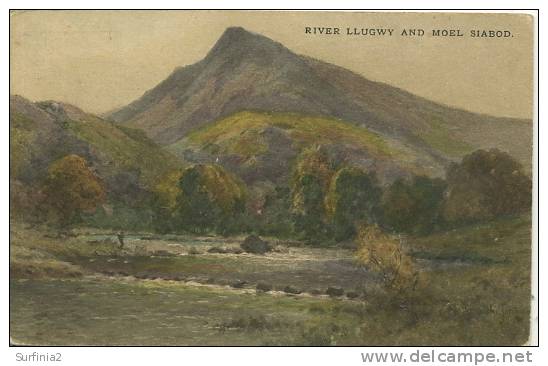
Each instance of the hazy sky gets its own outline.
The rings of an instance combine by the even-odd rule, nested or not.
[[[74,104],[89,112],[100,113],[127,104],[164,79],[177,67],[201,60],[228,26],[241,26],[280,42],[291,50],[345,67],[373,80],[385,82],[433,100],[473,111],[502,116],[531,117],[533,94],[533,19],[526,15],[490,14],[307,12],[154,11],[27,11],[11,13],[11,72],[11,94],[20,94],[32,100],[54,99]],[[347,28],[394,28],[393,36],[345,36]],[[473,29],[509,30],[513,36],[506,38],[471,38],[468,33]],[[342,35],[305,35],[306,27],[340,27]],[[465,37],[431,37],[431,29],[460,29]],[[401,37],[400,32],[407,28],[422,28],[427,33],[422,37]]]

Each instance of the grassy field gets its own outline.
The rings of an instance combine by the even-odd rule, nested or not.
[[[527,342],[529,329],[530,272],[530,217],[520,217],[472,226],[420,238],[407,238],[407,249],[423,271],[419,288],[404,301],[380,288],[375,276],[357,265],[350,249],[310,248],[277,241],[276,251],[263,256],[241,253],[236,250],[241,238],[158,236],[142,233],[127,236],[124,249],[119,249],[114,236],[108,233],[80,230],[74,237],[60,238],[44,229],[26,228],[19,224],[12,224],[10,268],[10,323],[12,342],[27,344],[240,345],[518,345]],[[346,295],[331,297],[325,294],[329,287],[342,288]],[[274,289],[268,292],[256,291],[257,283],[270,285]],[[283,292],[289,286],[300,295]]]

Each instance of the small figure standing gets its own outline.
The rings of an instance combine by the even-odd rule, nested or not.
[[[122,231],[120,231],[117,235],[118,240],[120,244],[119,248],[122,249],[123,249],[124,245],[124,232]]]

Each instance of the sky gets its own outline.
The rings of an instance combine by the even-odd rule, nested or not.
[[[175,68],[197,62],[204,57],[228,26],[241,26],[250,31],[262,34],[283,44],[293,51],[347,68],[369,79],[388,83],[437,102],[477,112],[499,116],[531,118],[533,114],[533,22],[530,16],[522,14],[315,12],[205,11],[15,11],[10,13],[10,93],[21,95],[34,101],[55,100],[71,103],[89,112],[100,114],[128,104],[166,78]],[[346,35],[348,29],[393,29],[393,36]],[[470,30],[507,30],[512,36],[503,38],[470,37]],[[339,35],[305,34],[305,27],[339,27]],[[459,29],[463,37],[433,37],[432,29]],[[408,37],[399,35],[405,29],[424,29],[423,37]]]

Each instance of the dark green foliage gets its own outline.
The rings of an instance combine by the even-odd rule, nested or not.
[[[154,224],[156,217],[156,212],[145,206],[142,207],[128,206],[122,203],[116,203],[108,209],[102,207],[98,209],[92,214],[83,215],[83,225],[87,226],[103,228],[103,229],[124,230],[133,231],[150,230],[154,229]]]
[[[163,234],[173,233],[182,231],[180,227],[177,223],[173,213],[168,209],[154,205],[153,210],[154,214],[151,223],[153,231]]]
[[[356,225],[359,223],[371,223],[375,222],[382,192],[378,184],[374,173],[367,173],[359,169],[346,167],[341,169],[333,176],[326,199],[326,204],[333,228],[333,233],[335,241],[342,241],[352,239],[356,234]]]
[[[388,188],[383,197],[382,208],[382,222],[383,226],[393,231],[416,234],[425,234],[430,232],[441,225],[441,209],[443,201],[443,197],[446,186],[445,182],[440,179],[433,179],[422,176],[415,176],[410,180],[398,179]]]
[[[448,191],[444,209],[444,217],[451,222],[468,222],[478,220],[483,220],[498,216],[515,214],[531,210],[532,192],[532,183],[530,178],[522,172],[522,166],[506,153],[495,149],[487,151],[478,150],[464,157],[460,164],[454,164],[449,167],[447,174]]]
[[[306,174],[299,179],[300,190],[302,195],[302,205],[301,210],[294,215],[295,225],[296,230],[306,241],[316,242],[325,240],[328,233],[324,220],[325,215],[324,204],[324,194],[321,183],[315,175]]]
[[[219,166],[196,165],[185,170],[179,181],[179,187],[181,192],[177,197],[175,208],[175,217],[184,230],[197,233],[204,233],[210,231],[214,231],[222,235],[229,235],[242,230],[242,216],[245,208],[244,193],[243,188]]]
[[[179,183],[182,193],[178,202],[178,210],[177,215],[185,229],[195,232],[205,232],[209,230],[213,230],[219,222],[221,214],[221,210],[211,201],[206,190],[200,187],[200,176],[198,170],[190,169],[184,174]]]
[[[258,231],[261,235],[278,236],[276,237],[287,238],[293,234],[293,221],[291,215],[291,200],[290,189],[286,186],[279,186],[271,193],[266,195],[265,200],[260,217],[256,221],[256,226]]]

